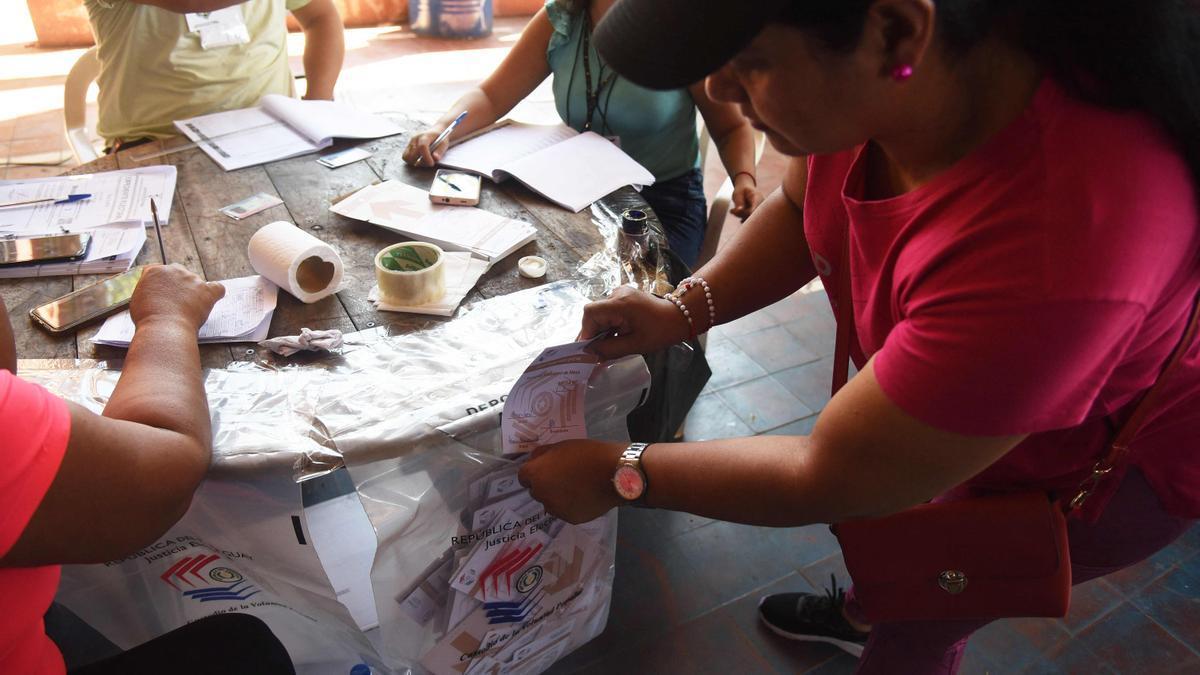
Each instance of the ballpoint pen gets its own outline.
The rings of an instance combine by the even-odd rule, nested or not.
[[[83,200],[91,197],[91,193],[79,193],[62,196],[49,197],[3,203],[0,203],[0,208],[14,207],[19,206],[28,206],[37,204],[50,202],[56,204],[65,204]]]
[[[156,232],[156,236],[160,250],[160,254],[163,265],[168,265],[164,246],[160,224],[157,212],[156,201],[152,198],[150,198],[150,205],[153,222]]]
[[[439,134],[431,144],[429,150],[431,156],[434,151],[442,142],[446,140],[467,115],[469,111],[463,111],[448,125],[446,129]],[[420,156],[417,162],[419,164],[423,162],[423,156]]]

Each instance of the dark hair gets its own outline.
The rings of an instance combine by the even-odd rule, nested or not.
[[[1182,153],[1200,190],[1200,4],[1195,0],[936,0],[938,30],[947,50],[963,54],[983,38],[995,34],[1023,48],[1075,96],[1105,107],[1141,110],[1158,121]],[[800,28],[818,37],[830,50],[846,50],[856,45],[861,37],[867,11],[875,0],[794,0],[776,21]]]

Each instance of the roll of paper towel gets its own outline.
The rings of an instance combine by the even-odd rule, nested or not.
[[[254,270],[305,303],[311,303],[335,293],[339,288],[343,274],[343,263],[339,255],[329,245],[286,221],[277,221],[261,227],[251,238],[248,245],[248,256]]]

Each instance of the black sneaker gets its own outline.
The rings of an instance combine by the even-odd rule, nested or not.
[[[862,654],[869,632],[858,631],[846,621],[841,611],[845,597],[844,590],[837,586],[836,579],[831,576],[831,588],[825,590],[824,594],[792,593],[777,594],[763,597],[759,604],[759,616],[763,623],[774,633],[791,640],[826,642],[834,645],[855,656]]]

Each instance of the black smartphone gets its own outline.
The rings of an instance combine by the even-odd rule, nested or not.
[[[86,254],[92,236],[83,232],[67,234],[38,236],[26,238],[0,239],[0,265],[22,264],[58,260],[68,260],[81,257]]]
[[[63,333],[94,319],[104,316],[128,304],[145,268],[137,266],[124,273],[91,284],[31,310],[30,315],[35,322],[52,333]]]

